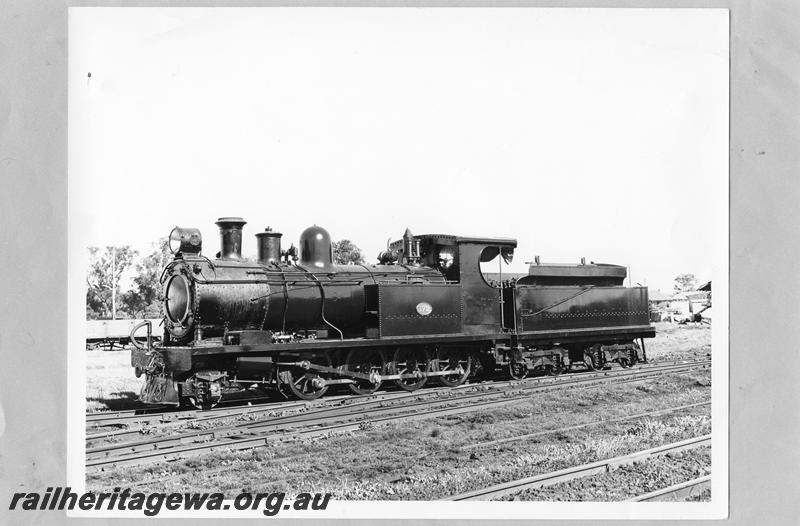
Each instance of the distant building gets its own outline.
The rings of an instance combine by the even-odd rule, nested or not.
[[[700,315],[703,319],[710,320],[711,313],[710,309],[711,303],[711,281],[700,286],[697,290],[686,292],[678,292],[671,295],[665,295],[659,290],[652,290],[648,292],[652,321],[677,321],[692,320],[696,315]]]
[[[660,289],[653,290],[648,288],[648,299],[651,304],[659,305],[670,301],[671,298],[660,291]]]
[[[687,297],[689,301],[689,307],[693,317],[700,316],[702,320],[710,321],[711,317],[711,307],[712,303],[711,294],[711,280],[696,289],[695,291],[687,293]]]
[[[671,297],[661,292],[660,289],[648,289],[648,297],[650,313],[650,318],[652,322],[662,321],[669,312],[670,308]]]

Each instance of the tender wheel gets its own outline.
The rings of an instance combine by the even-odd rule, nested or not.
[[[628,358],[624,357],[617,359],[617,361],[620,365],[623,368],[627,368],[631,367],[631,364]]]
[[[449,387],[455,387],[464,383],[467,379],[470,373],[472,361],[471,355],[464,351],[444,348],[437,351],[438,366],[438,370],[451,372],[451,374],[439,376],[439,382],[443,385]]]
[[[420,348],[398,347],[395,351],[389,368],[390,374],[414,374],[415,378],[403,378],[395,380],[396,385],[407,391],[413,391],[423,386],[427,381],[428,377],[421,375],[431,369],[430,358],[426,350]]]
[[[606,361],[604,352],[601,349],[601,344],[595,344],[587,351],[592,358],[593,364],[593,369],[598,370],[607,370],[611,368],[610,364]]]
[[[361,349],[357,348],[349,350],[345,362],[345,366],[347,371],[369,375],[371,380],[355,378],[353,383],[348,385],[351,391],[359,395],[373,394],[381,386],[380,375],[384,373],[386,366],[385,360],[382,352],[377,349]]]
[[[528,374],[528,370],[527,365],[523,362],[516,362],[512,361],[508,366],[508,372],[511,378],[515,380],[521,380],[525,378]]]
[[[279,381],[281,385],[281,389],[289,392],[292,396],[302,400],[315,400],[327,392],[329,386],[318,372],[297,366],[292,366],[283,368],[279,372]],[[326,356],[319,361],[323,361],[322,365],[330,367],[331,363],[329,356]]]

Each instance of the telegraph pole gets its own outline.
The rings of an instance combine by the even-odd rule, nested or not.
[[[112,320],[116,319],[115,312],[116,314],[116,278],[115,274],[116,270],[115,267],[116,251],[116,247],[112,247],[112,261],[111,270],[112,292]]]

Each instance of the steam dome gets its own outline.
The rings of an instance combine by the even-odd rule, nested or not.
[[[314,225],[304,230],[300,237],[300,263],[316,268],[325,268],[332,265],[332,247],[330,234],[324,228]]]

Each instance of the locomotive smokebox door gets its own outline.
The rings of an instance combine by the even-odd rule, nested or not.
[[[462,332],[462,318],[461,284],[420,284],[386,283],[365,286],[367,321],[367,337],[407,336],[437,334],[456,334]]]

